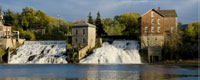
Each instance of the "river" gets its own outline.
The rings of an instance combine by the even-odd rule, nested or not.
[[[188,65],[171,65],[151,64],[123,64],[119,65],[115,64],[108,64],[110,65],[104,64],[99,65],[80,64],[25,64],[23,65],[7,64],[5,65],[0,65],[0,79],[4,80],[31,80],[35,79],[40,80],[55,80],[53,79],[60,80],[66,80],[70,79],[77,80],[124,80],[198,80],[199,77],[200,79],[200,74],[198,74],[198,67],[200,66],[194,64]]]

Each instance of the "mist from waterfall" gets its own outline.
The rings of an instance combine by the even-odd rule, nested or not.
[[[100,48],[95,49],[93,53],[89,56],[81,60],[80,63],[85,64],[141,64],[141,61],[139,53],[139,42],[137,41],[132,40],[130,41],[115,41],[111,44],[107,43],[109,42],[104,42],[102,47]]]
[[[63,55],[66,51],[66,41],[26,41],[25,40],[24,45],[20,46],[17,50],[16,55],[11,56],[10,60],[7,62],[10,64],[56,64],[67,63],[66,58],[67,57]]]

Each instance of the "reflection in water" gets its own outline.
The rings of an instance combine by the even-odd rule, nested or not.
[[[167,79],[174,80],[198,80],[199,77],[200,79],[200,75],[198,73],[198,66],[194,67],[195,66],[192,66],[192,70],[189,66],[185,67],[182,65],[144,65],[146,64],[140,65],[113,65],[73,65],[67,64],[69,65],[0,65],[0,79],[7,80],[56,80],[84,80],[169,80]]]

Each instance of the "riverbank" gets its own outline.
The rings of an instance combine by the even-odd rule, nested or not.
[[[168,60],[160,62],[162,64],[200,64],[200,60]]]

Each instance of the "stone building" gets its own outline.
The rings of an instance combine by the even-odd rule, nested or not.
[[[152,9],[147,12],[141,16],[141,25],[140,29],[141,49],[147,49],[148,55],[148,61],[151,62],[155,62],[161,60],[161,52],[162,46],[167,35],[171,34],[169,33],[177,32],[177,15],[175,10],[160,10],[160,6],[158,9],[159,10]]]
[[[72,28],[72,46],[73,48],[77,48],[79,49],[78,54],[78,58],[79,60],[83,58],[87,53],[86,52],[91,49],[95,47],[96,35],[96,26],[88,23],[85,21],[83,22],[82,22],[78,24],[73,25]]]
[[[95,46],[96,36],[96,26],[88,23],[86,22],[81,22],[83,23],[76,24],[72,26],[72,46],[75,47],[83,47],[88,46],[92,48]]]

